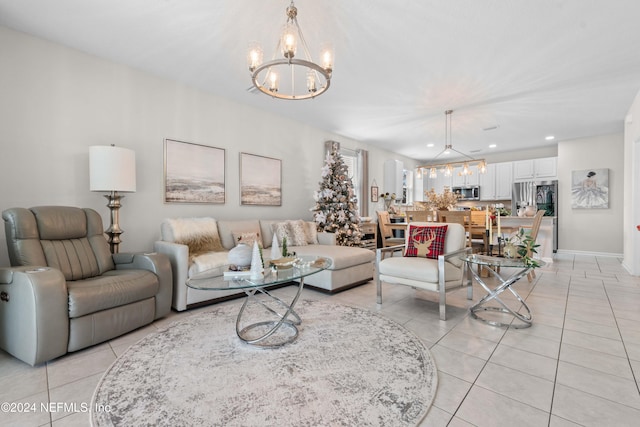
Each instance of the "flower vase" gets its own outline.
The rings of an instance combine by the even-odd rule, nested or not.
[[[517,255],[517,246],[511,243],[506,243],[504,247],[504,256],[507,258],[515,258]]]

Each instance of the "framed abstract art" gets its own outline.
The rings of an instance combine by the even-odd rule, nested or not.
[[[165,139],[164,152],[164,203],[200,203],[221,204],[225,203],[225,149],[190,143],[169,139]]]
[[[240,153],[240,193],[241,205],[281,206],[282,202],[282,160],[246,153]]]

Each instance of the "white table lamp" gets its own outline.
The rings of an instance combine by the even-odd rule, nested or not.
[[[119,210],[121,206],[120,200],[124,197],[118,192],[136,192],[136,184],[135,151],[113,145],[109,146],[91,146],[89,151],[90,161],[90,191],[109,192],[105,197],[109,200],[107,205],[111,212],[111,225],[105,232],[109,237],[110,248],[112,253],[118,253],[120,241],[120,236],[123,232],[119,225]]]

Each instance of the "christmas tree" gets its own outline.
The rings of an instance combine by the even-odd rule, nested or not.
[[[336,145],[332,143],[332,148],[327,154],[325,164],[321,170],[322,181],[319,182],[320,189],[314,193],[315,207],[311,209],[314,213],[314,218],[319,231],[335,233],[336,237],[336,244],[344,246],[362,246],[361,242],[360,219],[357,209],[357,205],[352,181],[348,174],[348,169],[339,153]]]

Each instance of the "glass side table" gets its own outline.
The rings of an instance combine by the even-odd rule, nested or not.
[[[512,285],[525,276],[533,268],[524,264],[523,259],[498,257],[475,254],[471,254],[460,258],[467,263],[468,269],[479,284],[486,290],[487,294],[469,309],[472,317],[494,326],[504,326],[516,328],[526,328],[532,325],[532,314],[524,300],[515,290]],[[505,323],[483,318],[477,315],[482,311],[493,311],[508,314],[523,323],[519,324]],[[516,308],[509,307],[499,296],[504,290],[509,290],[519,302],[520,306]],[[492,290],[479,273],[483,268],[497,279],[498,283]],[[508,270],[512,275],[505,277],[501,273],[503,268]],[[501,307],[486,305],[494,299]],[[545,265],[544,261],[536,260],[541,267]],[[517,312],[524,307],[525,314]],[[473,265],[478,266],[476,270]]]

